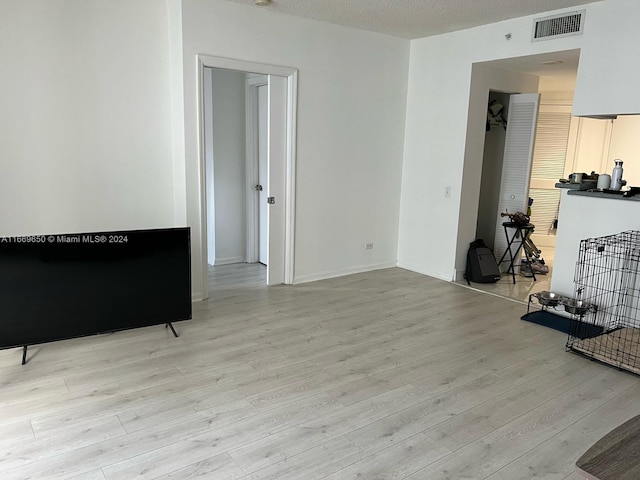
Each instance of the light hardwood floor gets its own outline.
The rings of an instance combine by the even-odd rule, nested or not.
[[[294,286],[264,287],[264,269],[257,266],[234,265],[211,270],[211,299],[194,305],[194,320],[176,323],[180,338],[159,326],[32,347],[28,365],[21,366],[19,349],[0,351],[0,479],[40,478],[121,479],[141,478],[238,480],[459,479],[576,479],[574,461],[604,434],[640,412],[640,378],[565,352],[565,334],[519,320],[525,309],[524,305],[396,268]]]

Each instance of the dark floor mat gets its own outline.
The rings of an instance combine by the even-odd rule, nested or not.
[[[600,335],[603,331],[603,327],[555,314],[546,310],[539,310],[523,315],[521,319],[563,332],[582,339]]]

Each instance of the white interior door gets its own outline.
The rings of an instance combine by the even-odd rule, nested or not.
[[[267,191],[266,187],[268,183],[267,173],[268,167],[268,85],[262,85],[257,87],[258,95],[258,113],[257,117],[258,123],[257,129],[258,133],[258,183],[261,187],[258,191],[258,240],[259,244],[258,253],[258,261],[263,264],[267,265],[268,261],[267,246],[267,217],[268,213],[267,206]]]
[[[277,285],[285,282],[285,223],[285,174],[287,166],[287,77],[269,75],[268,88],[268,157],[267,180],[268,213],[267,242],[267,285]]]
[[[286,192],[287,178],[289,111],[289,81],[287,77],[272,75],[252,75],[247,78],[247,242],[247,263],[261,262],[267,266],[267,285],[275,285],[284,283],[286,270],[285,257],[287,210]]]
[[[527,208],[533,152],[540,98],[540,94],[521,94],[517,95],[511,95],[508,113],[508,119],[497,218],[494,242],[494,253],[498,261],[507,249],[507,241],[502,224],[510,219],[501,216],[502,213],[526,212]]]

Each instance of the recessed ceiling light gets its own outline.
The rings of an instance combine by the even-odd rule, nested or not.
[[[541,62],[541,64],[546,66],[562,64],[564,62],[560,60],[550,60],[548,61]]]
[[[266,6],[270,5],[271,1],[272,0],[254,0],[254,5],[257,6]]]

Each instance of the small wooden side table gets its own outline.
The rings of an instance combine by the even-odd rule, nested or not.
[[[640,414],[619,426],[603,437],[581,456],[576,463],[576,471],[585,478],[591,480],[640,480]]]

